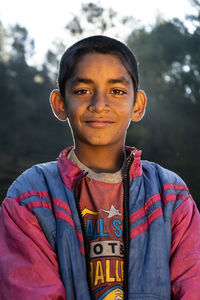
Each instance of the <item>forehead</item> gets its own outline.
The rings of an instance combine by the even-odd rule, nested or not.
[[[78,76],[82,76],[87,77],[87,76],[91,77],[102,74],[113,77],[126,76],[127,78],[131,78],[126,68],[120,58],[116,55],[111,54],[91,53],[87,53],[80,58],[74,69],[73,76],[71,77]]]

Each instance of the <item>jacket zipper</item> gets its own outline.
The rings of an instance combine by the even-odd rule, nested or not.
[[[128,276],[129,254],[129,232],[130,228],[129,223],[129,188],[130,184],[129,179],[129,173],[130,167],[134,159],[134,156],[137,150],[136,149],[131,152],[131,153],[127,160],[126,168],[125,169],[123,179],[123,187],[124,191],[123,202],[123,229],[124,251],[124,255],[123,286],[124,300],[128,300]],[[86,225],[83,217],[82,217],[79,200],[77,196],[77,188],[78,184],[88,173],[86,172],[76,181],[74,189],[74,195],[81,226],[83,236],[85,252],[86,267],[88,287],[89,287],[89,291],[91,298],[92,300],[93,298],[92,294],[91,292],[92,290],[91,285],[90,274],[89,253],[90,249],[89,247],[89,243],[86,234]]]
[[[83,217],[81,212],[79,198],[78,200],[77,193],[77,189],[78,183],[89,173],[87,172],[86,172],[76,181],[74,189],[74,194],[77,210],[78,212],[81,225],[82,232],[83,236],[85,253],[86,269],[87,280],[89,289],[89,293],[92,300],[93,297],[91,292],[92,290],[91,285],[90,272],[89,255],[90,248],[89,247],[89,243],[86,234],[86,225]]]
[[[127,162],[126,167],[124,172],[123,181],[124,194],[123,199],[123,230],[124,250],[124,256],[123,285],[124,300],[128,300],[128,276],[129,256],[129,248],[130,234],[129,213],[129,185],[130,187],[129,173],[130,167],[134,159],[134,156],[137,150],[136,149],[131,152],[131,153],[129,157],[127,158]]]

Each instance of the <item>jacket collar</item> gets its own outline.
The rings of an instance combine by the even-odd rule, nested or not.
[[[84,171],[80,170],[77,166],[77,165],[72,162],[67,156],[69,152],[73,147],[69,147],[69,148],[64,149],[60,154],[58,158],[58,168],[62,179],[66,187],[72,191],[74,190],[75,183],[84,175]],[[141,151],[135,148],[127,146],[125,146],[125,151],[127,155],[127,157],[132,154],[134,155],[134,159],[129,172],[130,176],[130,180],[136,177],[137,177],[141,176],[142,172],[141,159]]]
[[[142,175],[142,168],[141,157],[142,151],[137,149],[133,147],[127,146],[125,146],[125,151],[128,158],[130,154],[134,156],[134,159],[129,171],[130,180],[136,177],[138,177]]]

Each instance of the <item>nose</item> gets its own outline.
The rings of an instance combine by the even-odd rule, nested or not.
[[[100,92],[96,92],[98,93],[95,93],[91,100],[91,103],[88,108],[90,110],[88,111],[99,113],[104,112],[108,112],[110,109],[110,107],[106,98],[105,94]]]

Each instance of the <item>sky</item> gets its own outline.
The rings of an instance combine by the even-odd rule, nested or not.
[[[0,20],[5,27],[17,23],[24,27],[28,30],[30,37],[35,40],[35,54],[32,61],[36,64],[43,59],[43,57],[47,51],[52,46],[52,42],[58,39],[66,39],[66,47],[71,44],[70,36],[67,37],[66,32],[64,28],[74,15],[79,15],[82,2],[83,3],[93,2],[89,0],[31,0],[1,0],[0,9]],[[176,17],[184,21],[186,15],[196,13],[189,0],[124,0],[120,1],[116,0],[94,0],[93,3],[98,4],[105,8],[111,8],[117,12],[119,16],[133,16],[137,21],[138,26],[150,26],[155,23],[156,18],[158,15],[167,20]],[[121,28],[119,26],[118,31],[120,34],[122,40],[127,34],[127,32],[120,32]]]

